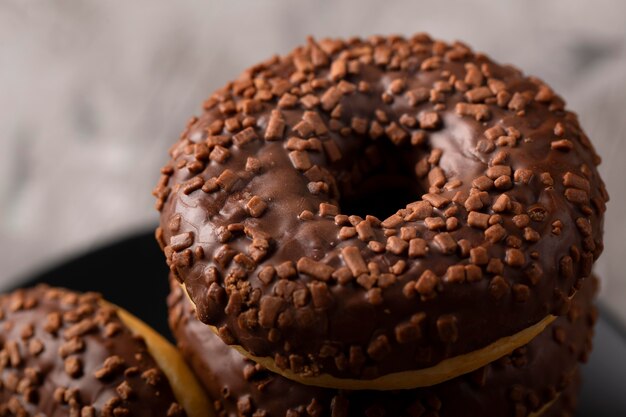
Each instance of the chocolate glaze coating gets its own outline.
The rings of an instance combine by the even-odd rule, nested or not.
[[[278,366],[302,375],[329,374],[341,378],[368,379],[391,373],[431,367],[442,360],[473,351],[533,325],[550,314],[566,314],[570,299],[602,251],[602,229],[607,193],[596,168],[600,160],[574,114],[564,109],[564,101],[539,79],[525,76],[512,66],[501,65],[459,43],[449,45],[421,34],[408,39],[397,37],[316,41],[251,68],[205,101],[203,114],[192,119],[170,152],[171,157],[154,192],[162,221],[156,233],[172,271],[188,290],[203,322],[215,326],[226,343],[238,344],[255,356],[272,357]],[[365,215],[375,205],[385,207],[388,219]]]
[[[431,387],[400,391],[344,391],[303,385],[267,371],[226,345],[195,316],[194,308],[176,282],[172,279],[172,289],[168,301],[170,311],[169,322],[179,347],[211,397],[215,400],[216,408],[220,416],[258,415],[267,417],[322,416],[441,416],[523,416],[542,407],[553,399],[555,394],[565,389],[577,372],[579,361],[586,361],[591,348],[592,329],[596,314],[592,302],[596,281],[588,282],[576,296],[567,316],[560,317],[530,343],[509,355],[477,371]]]
[[[102,305],[99,295],[91,293],[79,294],[65,290],[39,286],[18,291],[0,297],[0,416],[48,416],[114,417],[133,416],[186,416],[184,410],[178,405],[168,381],[146,349],[143,339],[133,334],[119,318],[114,307]]]

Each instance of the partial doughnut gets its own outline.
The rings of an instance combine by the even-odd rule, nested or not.
[[[42,416],[119,417],[134,416],[201,417],[214,416],[213,410],[202,389],[176,349],[153,330],[131,314],[104,301],[95,293],[80,294],[66,290],[41,285],[30,289],[22,289],[0,297],[0,416]]]

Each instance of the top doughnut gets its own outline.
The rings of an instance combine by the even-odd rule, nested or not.
[[[434,384],[479,367],[528,342],[556,316],[566,313],[570,299],[602,251],[603,214],[608,196],[596,168],[600,160],[574,114],[564,109],[564,101],[539,79],[525,76],[513,66],[502,65],[458,42],[449,45],[420,33],[409,39],[397,36],[315,41],[253,67],[205,101],[202,116],[192,118],[170,153],[171,157],[154,192],[162,219],[156,234],[174,274],[183,283],[202,321],[213,327],[225,341],[272,370],[304,383],[337,388],[397,389]]]

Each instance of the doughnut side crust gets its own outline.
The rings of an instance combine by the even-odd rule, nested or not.
[[[311,376],[302,376],[293,372],[289,369],[283,369],[270,357],[257,357],[252,355],[239,345],[229,345],[242,355],[270,371],[302,384],[326,388],[333,388],[353,390],[363,389],[392,390],[432,386],[478,369],[505,356],[516,349],[525,345],[547,328],[557,317],[549,316],[538,323],[513,335],[502,338],[485,347],[469,353],[459,355],[446,359],[431,367],[417,370],[396,372],[373,379],[364,379],[337,378],[327,374]],[[210,330],[217,335],[218,332],[216,328],[209,326]]]
[[[540,415],[556,408],[561,401],[559,393],[571,390],[570,385],[577,382],[578,362],[586,360],[591,348],[592,329],[596,316],[592,301],[596,282],[588,282],[575,298],[567,316],[560,317],[541,334],[527,345],[476,371],[431,387],[392,391],[356,391],[329,389],[304,385],[272,373],[226,345],[196,318],[194,308],[178,284],[172,280],[172,289],[168,301],[170,311],[169,322],[179,347],[214,401],[218,416],[236,416],[241,411],[278,416],[304,415],[344,417],[368,415],[391,415],[400,417],[417,415],[458,416],[471,416]]]
[[[143,337],[125,324],[115,307],[102,301],[98,294],[91,293],[79,294],[66,290],[41,285],[30,289],[21,289],[0,297],[0,414],[22,417],[44,415],[49,417],[75,415],[90,417],[153,416],[157,415],[175,417],[208,415],[205,413],[186,413],[176,397],[168,379],[151,355]]]
[[[252,357],[269,357],[286,376],[321,378],[340,388],[339,379],[367,381],[409,370],[427,369],[447,359],[478,350],[568,310],[571,297],[581,285],[602,250],[602,228],[607,194],[596,167],[600,160],[574,114],[566,110],[564,101],[540,80],[507,65],[501,65],[461,43],[447,44],[419,34],[409,39],[398,37],[310,41],[286,56],[271,59],[252,68],[205,101],[203,114],[192,119],[171,151],[155,193],[162,220],[156,234],[173,274],[184,284],[198,310],[200,320],[217,329],[224,342],[242,347]],[[356,202],[380,198],[386,185],[402,184],[413,198],[397,207],[388,207],[388,218],[344,211]]]

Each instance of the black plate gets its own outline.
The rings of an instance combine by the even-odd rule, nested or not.
[[[60,286],[81,291],[97,291],[103,294],[105,298],[127,309],[145,321],[171,340],[171,336],[167,324],[167,313],[165,299],[168,292],[167,273],[164,256],[157,245],[152,232],[144,232],[127,238],[79,256],[53,268],[22,281],[24,286],[28,286],[44,282],[54,286]],[[580,399],[578,416],[611,417],[626,416],[626,331],[610,313],[600,305],[601,314],[594,341],[594,349],[590,361],[584,368],[584,381]]]

